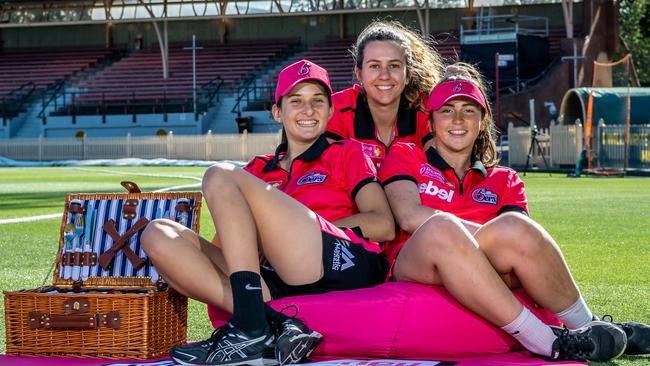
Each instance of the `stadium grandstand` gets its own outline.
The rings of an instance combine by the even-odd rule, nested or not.
[[[591,65],[597,58],[608,62],[621,53],[614,2],[605,0],[520,0],[514,5],[508,0],[447,0],[434,2],[413,0],[356,0],[336,1],[281,0],[217,1],[132,0],[112,1],[1,1],[0,9],[0,139],[41,138],[84,138],[88,137],[226,134],[275,132],[279,127],[269,116],[276,74],[284,65],[304,57],[328,68],[335,91],[354,84],[352,60],[348,51],[358,32],[373,19],[396,19],[427,35],[446,62],[461,60],[476,63],[491,81],[492,99],[499,133],[505,133],[508,125],[527,126],[532,118],[540,128],[548,128],[555,120],[565,92],[571,88],[591,85]],[[601,9],[605,17],[593,16]],[[530,99],[538,101],[530,109]]]

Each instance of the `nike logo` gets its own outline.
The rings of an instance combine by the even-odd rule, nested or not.
[[[250,285],[252,284],[246,284],[245,289],[248,290],[262,290],[262,288],[260,287],[255,287]]]

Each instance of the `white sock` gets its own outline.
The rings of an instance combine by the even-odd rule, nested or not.
[[[571,329],[575,329],[580,328],[590,323],[593,319],[593,315],[581,295],[577,302],[572,305],[566,309],[556,314],[561,321],[565,324],[567,328]]]
[[[549,326],[543,323],[528,309],[524,306],[522,311],[516,319],[509,324],[501,328],[512,336],[524,346],[529,351],[535,354],[546,356],[551,356],[553,343],[557,338]]]

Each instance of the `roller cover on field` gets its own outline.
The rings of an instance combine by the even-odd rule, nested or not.
[[[412,359],[458,358],[497,353],[505,353],[522,348],[513,338],[460,305],[445,288],[404,282],[390,282],[371,288],[283,298],[269,303],[276,311],[295,304],[299,309],[298,318],[302,320],[311,328],[323,334],[324,339],[312,356]],[[515,296],[546,324],[560,325],[556,316],[548,310],[539,308],[523,290],[514,290]],[[230,318],[230,314],[213,307],[208,307],[210,318],[215,327],[220,326]],[[294,310],[288,309],[289,315]]]

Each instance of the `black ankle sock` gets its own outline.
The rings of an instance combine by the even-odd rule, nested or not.
[[[266,319],[270,322],[274,322],[272,323],[278,324],[282,323],[284,320],[288,318],[288,316],[281,312],[279,312],[275,310],[267,304],[265,304],[265,309]]]
[[[231,274],[230,279],[233,295],[233,315],[230,321],[235,326],[247,332],[257,333],[264,329],[267,324],[265,312],[265,305],[262,292],[260,275],[254,272],[248,271],[240,271]]]

